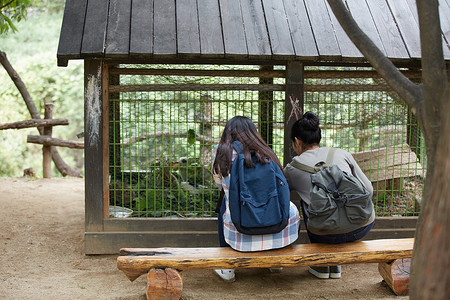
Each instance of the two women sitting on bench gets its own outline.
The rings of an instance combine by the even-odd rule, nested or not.
[[[290,218],[287,226],[280,233],[261,235],[248,235],[240,233],[233,224],[230,214],[228,196],[229,198],[230,171],[237,154],[233,149],[233,142],[237,140],[243,145],[245,153],[257,153],[261,156],[275,162],[281,167],[279,160],[273,151],[264,141],[257,131],[256,127],[251,120],[245,117],[237,116],[228,121],[224,129],[219,145],[214,148],[213,169],[213,174],[218,187],[224,190],[225,194],[218,216],[218,230],[220,247],[231,247],[238,251],[259,251],[282,248],[291,244],[297,239],[300,228],[300,219],[297,207],[291,201],[290,206]],[[355,241],[364,237],[372,229],[375,218],[374,211],[369,221],[356,230],[344,234],[318,235],[308,231],[308,217],[306,209],[310,203],[310,196],[311,182],[309,173],[287,165],[284,170],[290,189],[295,191],[300,195],[302,210],[309,238],[312,243],[322,243],[335,244]],[[317,161],[326,159],[329,147],[320,148],[321,133],[318,116],[311,112],[306,112],[303,117],[295,122],[292,128],[291,138],[294,150],[299,155],[293,158],[303,164],[314,166]],[[338,165],[343,171],[351,173],[356,176],[371,195],[373,190],[371,184],[349,152],[337,148],[332,163]],[[341,278],[341,266],[330,266],[328,267],[310,267],[308,271],[319,278]],[[235,269],[219,269],[214,271],[225,281],[235,281]],[[272,268],[271,271],[278,271],[282,268]]]

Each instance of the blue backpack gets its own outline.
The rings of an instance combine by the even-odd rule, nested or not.
[[[285,228],[289,220],[290,196],[289,188],[285,177],[282,171],[276,163],[272,161],[263,165],[259,163],[256,157],[252,156],[252,160],[255,165],[254,169],[245,167],[244,162],[245,158],[242,145],[239,141],[234,141],[233,146],[238,155],[233,163],[230,176],[229,200],[230,213],[232,221],[238,231],[245,234],[253,235],[278,233]]]

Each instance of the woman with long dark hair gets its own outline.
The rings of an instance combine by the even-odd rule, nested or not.
[[[255,235],[248,235],[240,233],[234,225],[231,219],[229,205],[229,196],[230,174],[234,159],[236,158],[237,154],[233,147],[233,142],[238,141],[242,144],[245,157],[245,166],[250,168],[255,166],[252,161],[252,157],[256,158],[259,163],[264,164],[273,161],[282,169],[279,159],[258,133],[255,125],[249,118],[241,116],[235,116],[227,122],[220,141],[214,150],[213,174],[216,182],[219,188],[224,190],[225,195],[218,216],[218,226],[219,242],[221,247],[231,247],[236,250],[241,251],[259,251],[280,248],[284,247],[292,243],[298,238],[298,234],[300,227],[300,219],[298,209],[292,202],[290,203],[289,220],[287,225],[281,232],[273,234]],[[227,281],[234,281],[235,275],[233,269],[220,269],[215,271],[221,278]]]
[[[309,238],[312,243],[322,243],[335,244],[354,241],[363,238],[370,231],[374,224],[375,214],[373,209],[369,220],[359,228],[353,231],[341,234],[333,234],[321,235],[311,232],[308,228],[308,207],[311,203],[310,191],[312,186],[310,173],[299,169],[295,167],[291,163],[286,166],[284,170],[290,189],[296,191],[300,197],[303,216]],[[293,124],[291,134],[292,147],[297,154],[292,160],[304,165],[314,168],[318,162],[326,162],[329,152],[331,148],[319,146],[321,139],[321,130],[319,126],[319,119],[317,115],[311,112],[306,112],[302,117]],[[373,191],[372,184],[362,171],[350,153],[342,149],[335,149],[331,165],[337,165],[342,171],[352,175],[358,179],[367,191],[372,197]],[[319,278],[341,278],[341,266],[317,267],[313,267],[308,268],[310,273]]]

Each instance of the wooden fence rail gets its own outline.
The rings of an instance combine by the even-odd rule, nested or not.
[[[52,130],[53,126],[62,125],[69,125],[68,119],[53,119],[53,103],[45,104],[45,110],[44,119],[34,119],[4,124],[0,124],[0,130],[13,129],[19,129],[35,127],[42,128],[43,130],[43,135],[38,136],[34,135],[27,135],[27,143],[43,144],[43,178],[51,178],[52,147],[54,146],[74,148],[77,149],[84,149],[84,142],[76,141],[69,141],[53,138],[52,137]]]
[[[51,137],[46,135],[40,136],[32,135],[28,135],[27,137],[27,141],[28,143],[41,144],[45,146],[55,146],[72,148],[77,149],[83,149],[84,147],[84,142],[78,141],[68,141]]]
[[[0,130],[13,129],[21,129],[35,127],[51,126],[62,125],[69,125],[69,123],[68,119],[49,119],[51,120],[45,119],[31,119],[29,120],[21,121],[17,122],[2,124],[0,124]]]

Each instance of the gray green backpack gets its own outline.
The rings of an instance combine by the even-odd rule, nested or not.
[[[296,168],[310,173],[312,186],[310,190],[311,202],[307,209],[308,217],[308,222],[307,227],[309,231],[317,235],[340,234],[347,233],[362,227],[367,224],[373,212],[373,207],[372,198],[370,194],[356,177],[343,171],[336,165],[332,165],[335,149],[331,147],[325,163],[320,161],[313,167],[294,161],[289,164]]]

